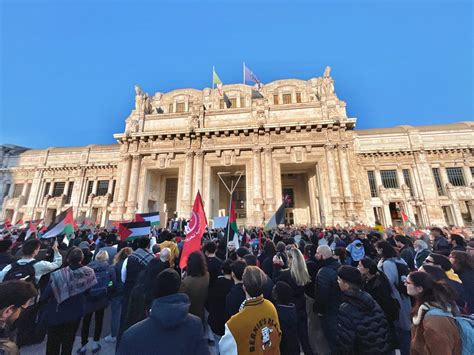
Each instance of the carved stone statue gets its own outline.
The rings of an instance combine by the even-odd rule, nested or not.
[[[326,78],[330,78],[330,74],[331,68],[330,66],[326,66],[323,77]]]
[[[141,89],[139,85],[135,85],[135,94],[136,92],[135,101],[135,108],[137,112],[143,112],[145,108],[145,103],[147,96]]]

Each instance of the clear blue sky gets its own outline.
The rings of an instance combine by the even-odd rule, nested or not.
[[[242,81],[242,61],[246,62],[264,83],[286,78],[308,79],[322,75],[325,65],[331,65],[337,95],[347,102],[348,115],[358,119],[357,128],[387,127],[404,124],[419,125],[474,120],[473,97],[473,9],[471,1],[400,0],[396,1],[256,1],[120,1],[98,0],[91,1],[1,0],[1,16],[0,143],[10,143],[34,148],[114,143],[113,134],[123,132],[125,119],[134,105],[134,83],[140,84],[143,90],[150,93],[188,87],[200,89],[211,86],[211,69],[214,64],[224,83],[237,83]]]

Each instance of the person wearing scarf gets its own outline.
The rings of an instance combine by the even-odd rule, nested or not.
[[[90,268],[81,264],[85,256],[80,248],[74,247],[69,252],[67,259],[69,265],[52,273],[50,281],[41,297],[41,302],[45,304],[42,315],[48,329],[47,336],[46,352],[50,355],[58,354],[71,354],[77,330],[81,319],[84,315],[85,299],[85,294],[91,287],[97,283],[96,277],[94,271]]]

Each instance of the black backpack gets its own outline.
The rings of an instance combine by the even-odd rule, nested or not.
[[[18,261],[11,264],[11,268],[6,274],[3,281],[16,280],[22,280],[31,282],[34,284],[36,283],[35,276],[35,270],[34,265],[39,261],[34,260],[30,262],[25,264],[19,264]]]
[[[396,286],[401,295],[408,296],[407,289],[406,284],[405,286],[405,281],[410,271],[409,266],[403,263],[394,262],[397,268],[398,278]]]

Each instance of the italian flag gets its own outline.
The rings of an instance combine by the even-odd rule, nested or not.
[[[137,222],[121,223],[119,224],[118,233],[122,241],[127,241],[135,239],[142,236],[148,236],[150,232],[150,222],[146,221],[142,222]]]
[[[135,222],[150,222],[151,227],[155,226],[160,225],[160,217],[159,212],[152,212],[150,213],[142,213],[138,214],[138,212],[135,216]]]
[[[217,87],[218,92],[220,96],[223,96],[222,89],[222,82],[217,74],[213,67],[213,85],[216,85]]]
[[[73,235],[74,231],[75,222],[73,216],[73,211],[72,206],[57,216],[57,222],[56,222],[49,226],[41,237],[42,238],[50,238],[55,237],[62,234],[65,234],[65,237],[63,241],[66,245],[68,245],[72,235]]]

